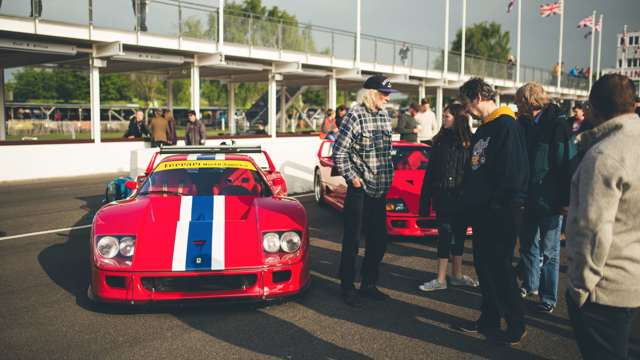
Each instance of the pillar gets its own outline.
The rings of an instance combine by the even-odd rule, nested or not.
[[[101,143],[100,110],[100,67],[106,66],[106,61],[96,58],[92,58],[90,62],[89,76],[90,84],[90,102],[91,124],[91,135],[95,143]]]
[[[285,132],[287,131],[286,122],[287,118],[286,109],[286,103],[287,87],[283,85],[280,89],[280,131],[284,133]]]
[[[0,68],[0,141],[6,141],[6,126],[5,105],[4,81],[4,68]]]
[[[191,109],[196,112],[196,115],[199,120],[200,116],[200,84],[199,67],[193,64],[191,64],[190,75],[191,85],[190,89],[191,101]]]
[[[442,88],[441,86],[436,88],[436,121],[438,125],[438,129],[441,125],[443,113],[443,104],[444,100],[443,95],[443,86]]]
[[[173,81],[172,79],[168,79],[167,82],[167,106],[170,112],[173,112]]]
[[[336,110],[337,106],[337,81],[334,73],[329,78],[328,90],[327,103],[327,108],[330,109]]]
[[[496,97],[495,101],[498,106],[500,106],[501,102],[501,97],[499,91],[496,95]]]
[[[228,99],[228,108],[227,112],[228,112],[227,116],[229,124],[229,131],[231,135],[237,135],[237,127],[235,115],[236,108],[235,103],[235,83],[227,83]]]
[[[275,138],[277,129],[276,125],[277,119],[276,100],[277,102],[277,82],[276,80],[277,74],[269,74],[267,93],[268,91],[268,132],[272,138]]]
[[[418,87],[418,102],[420,103],[426,96],[426,88],[423,84]]]

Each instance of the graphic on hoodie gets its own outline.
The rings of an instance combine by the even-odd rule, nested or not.
[[[472,170],[476,170],[480,168],[484,164],[486,160],[485,153],[490,141],[491,137],[487,137],[486,139],[481,139],[474,145],[471,158],[471,162]]]

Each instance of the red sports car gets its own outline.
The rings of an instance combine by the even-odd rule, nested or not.
[[[283,178],[275,169],[268,155],[257,147],[220,146],[216,147],[166,147],[155,154],[144,176],[126,185],[136,189],[129,198],[107,204],[96,213],[92,226],[91,241],[89,298],[96,301],[133,304],[170,300],[221,298],[265,300],[297,294],[306,288],[310,280],[308,254],[309,243],[307,217],[304,207],[295,199],[286,196],[286,185]],[[266,157],[267,168],[261,169],[250,154]]]
[[[387,196],[386,208],[387,212],[386,228],[389,235],[398,236],[436,236],[438,232],[435,220],[435,214],[431,209],[426,217],[420,215],[420,198],[422,185],[429,159],[431,149],[428,145],[395,140],[392,144],[392,149],[394,168],[394,176],[390,190]],[[344,178],[332,172],[333,166],[332,153],[333,141],[327,139],[321,143],[318,153],[318,163],[315,170],[314,183],[314,193],[317,202],[328,204],[342,211],[347,188]]]

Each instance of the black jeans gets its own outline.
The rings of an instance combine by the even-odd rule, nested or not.
[[[447,259],[451,256],[461,256],[463,253],[467,227],[468,226],[466,217],[461,213],[449,213],[437,212],[438,234],[438,240],[437,255],[439,259]]]
[[[361,269],[362,286],[375,285],[379,275],[379,265],[383,258],[387,248],[385,197],[375,198],[371,197],[361,188],[356,188],[349,186],[347,192],[344,207],[344,231],[340,266],[339,273],[343,290],[349,290],[354,288],[355,275],[356,271],[355,266],[359,245],[360,236],[363,231],[366,239],[365,246],[365,255]]]
[[[506,319],[509,332],[523,332],[525,327],[524,307],[512,262],[517,236],[521,223],[521,210],[514,210],[506,208],[497,209],[489,208],[477,209],[477,213],[473,220],[473,244],[474,264],[478,278],[482,295],[481,314],[479,321],[485,327],[499,327],[501,316]]]
[[[569,315],[578,346],[584,359],[627,359],[630,333],[633,320],[637,312],[637,308],[624,308],[607,306],[587,301],[580,309],[570,294],[566,292],[566,297]]]

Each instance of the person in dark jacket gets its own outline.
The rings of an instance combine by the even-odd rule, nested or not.
[[[517,90],[516,95],[519,117],[518,121],[524,131],[527,143],[530,177],[524,218],[520,236],[520,247],[522,278],[521,296],[540,295],[541,302],[537,307],[538,311],[550,313],[554,310],[557,300],[560,257],[561,214],[565,213],[569,204],[570,182],[576,151],[573,136],[567,125],[567,120],[557,105],[551,103],[543,87],[536,83],[528,83]]]
[[[479,280],[482,297],[481,314],[479,320],[459,325],[459,329],[464,332],[473,332],[492,333],[500,331],[501,317],[505,317],[507,322],[507,331],[498,335],[500,343],[512,345],[519,343],[526,333],[523,302],[512,263],[514,250],[522,218],[528,183],[528,160],[524,136],[512,110],[505,106],[499,107],[495,104],[496,91],[481,78],[471,78],[460,87],[461,99],[467,110],[473,117],[482,121],[472,138],[471,144],[470,163],[465,174],[462,203],[472,214],[474,263]]]
[[[124,135],[124,137],[130,139],[148,137],[150,136],[150,133],[146,124],[145,125],[144,112],[141,110],[136,110],[134,118],[130,120],[129,125],[127,131]]]
[[[408,112],[401,115],[397,124],[396,130],[400,135],[400,139],[405,141],[412,142],[417,142],[418,125],[415,116],[419,110],[418,104],[412,103],[409,107]]]
[[[168,123],[168,136],[167,134],[168,140],[168,144],[171,145],[176,145],[177,143],[177,138],[176,123],[175,119],[171,110],[165,110],[163,114],[163,115],[166,119]]]
[[[421,285],[418,288],[423,291],[443,290],[447,288],[447,269],[450,256],[452,257],[452,276],[449,281],[450,285],[478,287],[476,280],[462,274],[462,257],[468,221],[460,204],[464,175],[469,159],[469,150],[471,135],[468,118],[462,103],[453,103],[443,110],[443,126],[439,132],[433,139],[433,145],[429,163],[423,182],[421,202],[421,213],[428,213],[430,208],[429,204],[433,202],[433,207],[436,212],[438,227],[438,277]]]
[[[586,119],[585,109],[582,104],[576,103],[572,109],[574,115],[568,119],[568,123],[571,130],[574,135],[577,135],[585,131],[590,130],[594,127],[593,126],[590,120]]]
[[[197,117],[195,111],[188,111],[188,120],[185,131],[185,145],[204,145],[206,140],[206,130],[205,126]]]
[[[344,105],[339,105],[336,112],[336,118],[335,122],[337,127],[340,128],[342,122],[346,116],[348,111],[347,112],[347,107]]]

